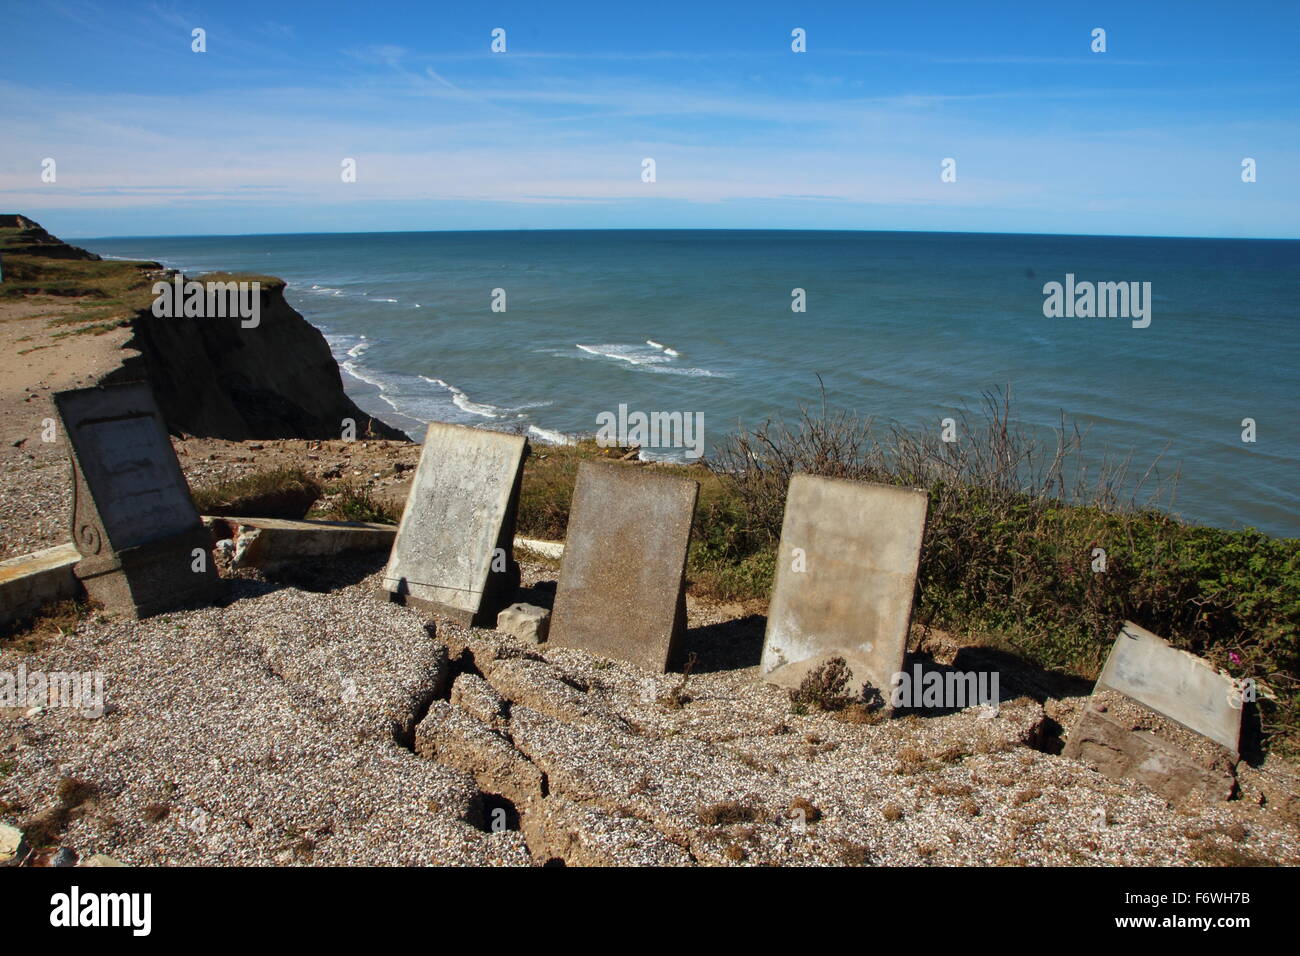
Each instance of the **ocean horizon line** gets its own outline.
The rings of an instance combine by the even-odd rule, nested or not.
[[[379,230],[221,233],[85,235],[64,231],[59,234],[78,241],[207,239],[292,238],[333,236],[442,235],[511,235],[536,233],[547,234],[659,233],[670,234],[776,234],[944,236],[1145,240],[1175,241],[1300,243],[1300,237],[1260,237],[1099,233],[1069,233],[1018,231],[895,229],[688,227],[521,228],[507,229],[488,228],[476,229],[401,229]]]

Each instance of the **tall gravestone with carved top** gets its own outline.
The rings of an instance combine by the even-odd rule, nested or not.
[[[72,519],[72,539],[82,557],[74,569],[90,597],[110,611],[139,618],[186,606],[211,603],[219,598],[223,586],[210,557],[210,537],[200,520],[153,394],[146,382],[56,392],[54,402],[68,440],[72,460],[74,495]]]

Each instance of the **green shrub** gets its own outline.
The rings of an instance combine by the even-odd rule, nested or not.
[[[891,426],[882,430],[847,413],[814,415],[805,410],[794,427],[769,422],[754,432],[739,432],[724,443],[711,466],[732,498],[700,513],[692,558],[701,580],[730,593],[751,587],[763,597],[771,581],[752,571],[773,566],[773,547],[779,539],[785,489],[794,473],[809,473],[925,488],[930,502],[918,576],[915,621],[956,632],[995,634],[1039,665],[1095,678],[1124,619],[1132,620],[1234,675],[1265,683],[1277,696],[1260,707],[1265,730],[1280,749],[1300,750],[1300,539],[1273,539],[1253,529],[1231,531],[1189,525],[1153,506],[1173,487],[1167,479],[1151,489],[1144,485],[1159,463],[1136,480],[1123,463],[1106,465],[1088,482],[1083,467],[1073,468],[1083,436],[1062,426],[1048,453],[1013,425],[1009,397],[986,396],[982,421],[963,416],[960,432],[970,440],[947,445],[937,435]],[[1094,570],[1094,549],[1105,551],[1105,571]]]

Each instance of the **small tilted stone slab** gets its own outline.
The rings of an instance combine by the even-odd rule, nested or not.
[[[1227,800],[1234,792],[1242,718],[1241,692],[1232,681],[1196,656],[1176,648],[1154,634],[1130,622],[1125,622],[1088,702],[1070,732],[1063,753],[1108,776],[1135,778],[1173,802],[1194,798]]]

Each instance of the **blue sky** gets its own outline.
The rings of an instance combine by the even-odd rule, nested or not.
[[[848,228],[1297,238],[1300,223],[1300,3],[1076,3],[466,3],[129,3],[62,0],[8,5],[0,53],[0,211],[22,211],[63,236],[523,228]],[[1258,182],[1241,182],[1242,158],[1257,160]],[[191,30],[207,30],[207,53],[191,52]],[[956,159],[957,182],[940,182],[941,161]],[[806,30],[807,53],[791,52],[791,30]],[[506,53],[490,52],[492,29],[506,30]],[[357,182],[341,182],[340,163],[355,158]],[[40,181],[45,157],[57,161],[57,182]],[[1106,53],[1089,50],[1096,27],[1106,29]],[[641,182],[645,157],[656,162],[656,182]]]

